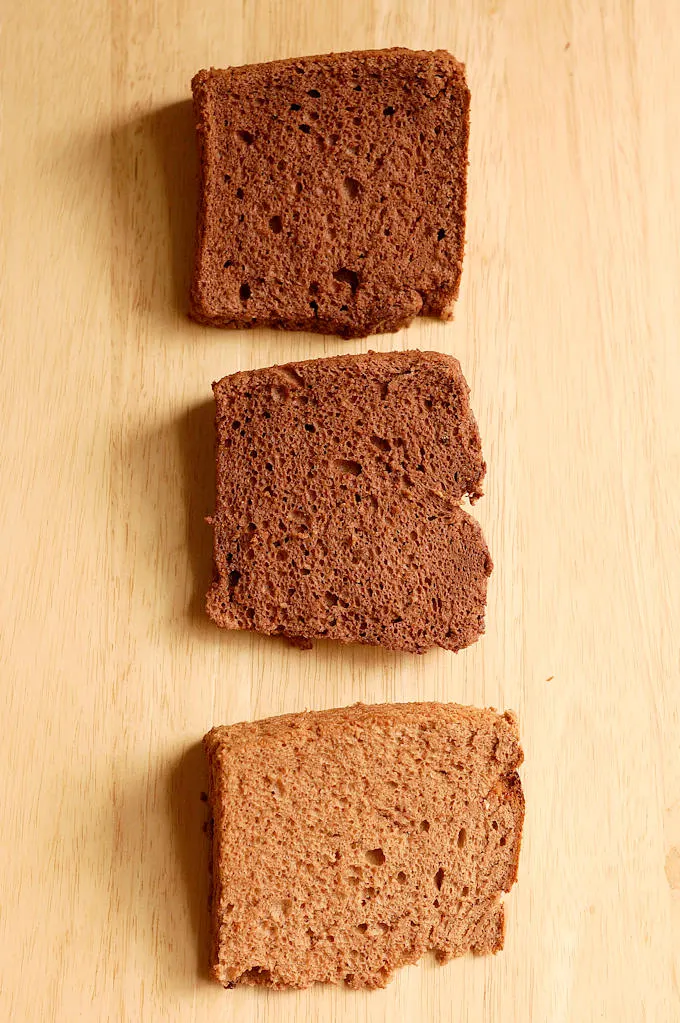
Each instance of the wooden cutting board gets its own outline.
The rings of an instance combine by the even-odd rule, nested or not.
[[[167,2],[34,0],[7,8],[1,39],[3,228],[0,239],[2,331],[2,724],[1,1018],[16,1021],[355,1021],[436,1020],[497,1023],[679,1020],[680,1007],[680,18],[669,0],[441,0],[216,0]],[[321,644],[308,654],[253,635],[221,634],[200,609],[210,573],[210,532],[202,518],[212,510],[211,381],[231,371],[369,347],[368,343],[273,332],[221,333],[191,324],[185,314],[194,217],[194,144],[188,82],[197,69],[310,53],[391,45],[447,48],[466,63],[473,97],[468,246],[455,323],[419,322],[406,332],[369,341],[377,349],[417,347],[455,353],[467,375],[489,465],[485,499],[475,506],[495,559],[484,639],[458,656],[441,651],[418,657]],[[526,753],[523,777],[528,809],[519,883],[508,898],[507,950],[495,958],[405,968],[384,991],[225,992],[206,978],[207,872],[202,735],[212,724],[353,702],[434,699],[517,709]]]

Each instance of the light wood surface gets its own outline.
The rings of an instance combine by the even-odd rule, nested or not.
[[[680,1020],[680,21],[674,0],[288,0],[129,2],[36,0],[4,6],[0,53],[2,84],[1,381],[2,725],[0,1018],[15,1021],[412,1021],[576,1023]],[[468,651],[412,657],[322,643],[308,654],[253,635],[221,633],[203,617],[202,597],[210,576],[210,532],[202,518],[212,510],[212,380],[235,370],[369,347],[299,334],[218,332],[189,323],[185,314],[196,194],[189,80],[197,69],[301,54],[398,44],[447,48],[466,62],[473,96],[468,245],[455,323],[419,322],[406,332],[371,340],[376,349],[416,347],[455,353],[468,377],[489,467],[486,496],[476,507],[497,565],[490,584],[486,637]],[[353,702],[431,698],[517,709],[526,753],[523,777],[528,807],[519,883],[509,897],[506,950],[495,958],[405,968],[384,991],[226,992],[206,979],[207,883],[203,757],[197,743],[212,724]]]

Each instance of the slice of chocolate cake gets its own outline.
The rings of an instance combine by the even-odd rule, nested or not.
[[[408,352],[343,356],[238,373],[214,385],[217,410],[217,502],[214,520],[215,581],[207,598],[208,613],[221,627],[284,635],[303,644],[322,637],[419,652],[436,645],[457,651],[475,641],[483,631],[487,581],[493,565],[478,523],[459,507],[464,494],[477,499],[485,472],[478,429],[468,402],[468,389],[457,360],[439,353]]]
[[[448,704],[416,703],[354,707],[293,715],[214,729],[204,738],[209,762],[209,797],[213,819],[212,971],[221,984],[303,988],[315,982],[344,983],[353,988],[384,987],[394,970],[433,950],[440,962],[468,953],[493,954],[503,948],[505,925],[501,897],[516,881],[525,803],[517,770],[523,758],[515,715]]]
[[[469,106],[464,67],[445,51],[430,52],[395,49],[325,55],[222,70],[199,71],[192,82],[200,153],[201,180],[195,269],[191,294],[191,313],[197,321],[220,327],[271,326],[356,337],[403,328],[418,314],[450,319],[460,283],[464,243]]]

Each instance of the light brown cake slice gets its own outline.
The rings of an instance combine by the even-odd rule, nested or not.
[[[245,984],[303,988],[315,982],[343,982],[354,988],[385,986],[393,971],[433,950],[440,962],[470,952],[481,954],[500,951],[504,941],[504,909],[500,898],[516,881],[525,800],[516,770],[523,760],[515,715],[448,704],[426,703],[352,707],[216,728],[206,735],[213,830],[212,906],[213,926],[212,971],[226,987]]]
[[[335,357],[235,374],[214,385],[217,413],[217,502],[213,521],[215,581],[207,597],[207,612],[220,627],[284,635],[304,643],[323,637],[421,652],[435,645],[458,651],[483,633],[487,580],[493,565],[479,525],[458,506],[463,497],[478,498],[485,470],[478,429],[468,402],[468,388],[456,359],[437,353],[412,351]]]
[[[191,294],[191,315],[200,322],[221,327],[268,326],[358,336],[399,329],[420,314],[450,318],[459,287],[464,247],[469,97],[463,66],[444,50],[432,52],[393,49],[324,55],[228,69],[199,71],[192,82],[200,155],[201,177],[195,269]]]

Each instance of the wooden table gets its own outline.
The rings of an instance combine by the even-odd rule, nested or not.
[[[6,7],[2,38],[2,446],[2,821],[0,1018],[15,1021],[397,1021],[428,1020],[558,1023],[680,1020],[680,20],[673,0],[394,0],[207,0],[203,4],[35,0]],[[235,370],[369,347],[299,334],[218,332],[192,324],[185,316],[195,197],[190,78],[197,69],[301,54],[397,44],[448,48],[466,62],[473,96],[468,245],[455,323],[420,321],[406,332],[369,341],[377,349],[416,347],[456,353],[468,378],[489,466],[485,499],[476,507],[495,559],[484,639],[458,656],[440,650],[419,658],[321,643],[309,654],[254,635],[221,633],[206,620],[201,605],[210,573],[210,531],[202,518],[213,509],[211,380]],[[207,872],[202,735],[213,724],[353,702],[434,699],[517,709],[526,753],[523,776],[528,808],[519,884],[509,897],[506,950],[498,957],[403,969],[385,991],[225,992],[206,978]]]

